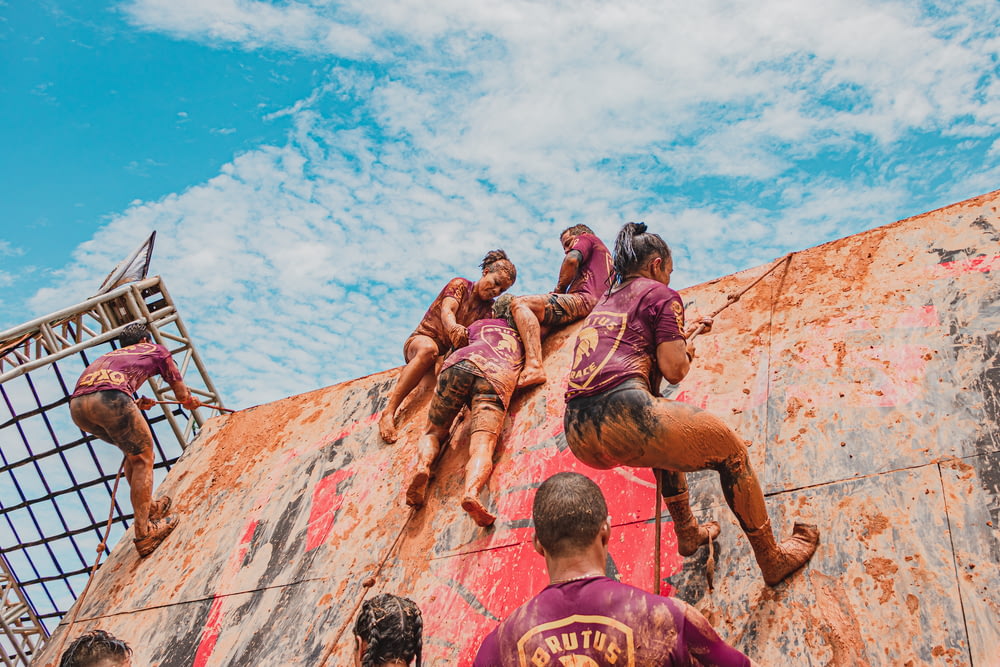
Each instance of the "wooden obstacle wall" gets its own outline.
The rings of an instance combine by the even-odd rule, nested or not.
[[[801,252],[718,317],[714,333],[700,338],[693,372],[667,394],[718,414],[748,441],[776,532],[787,536],[794,520],[819,524],[823,539],[811,566],[774,589],[764,587],[747,542],[726,506],[714,472],[689,476],[697,516],[721,521],[714,592],[706,587],[704,551],[685,561],[677,556],[669,518],[664,522],[662,577],[666,590],[703,610],[725,638],[764,665],[997,665],[1000,652],[1000,429],[1000,281],[1000,191]],[[500,519],[490,531],[477,527],[458,507],[468,434],[461,429],[443,458],[426,507],[411,518],[402,497],[429,396],[416,396],[405,408],[405,426],[396,445],[381,444],[375,423],[399,370],[395,369],[212,420],[178,463],[160,490],[172,496],[182,523],[158,551],[141,563],[129,543],[120,544],[98,574],[72,635],[97,626],[129,641],[136,665],[315,665],[330,646],[330,665],[350,665],[354,608],[363,595],[386,591],[416,599],[425,617],[425,665],[469,665],[481,638],[505,615],[546,585],[543,561],[531,549],[530,507],[535,487],[552,473],[571,469],[589,475],[603,487],[614,523],[608,570],[623,581],[652,590],[654,485],[648,470],[592,471],[575,461],[562,436],[563,391],[577,325],[554,335],[545,345],[549,384],[515,398],[486,498]],[[691,317],[711,311],[767,268],[759,267],[682,291]],[[361,587],[386,559],[373,588]]]

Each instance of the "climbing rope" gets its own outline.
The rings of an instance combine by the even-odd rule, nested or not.
[[[234,410],[215,405],[199,403],[198,407],[203,407],[220,411],[226,413],[233,413],[237,412]],[[162,400],[158,400],[153,403],[164,405],[172,404],[173,405],[183,405],[183,403],[179,401]]]
[[[351,624],[369,591],[375,584],[385,564],[394,552],[399,544],[405,530],[415,514],[417,508],[411,507],[405,521],[402,525],[396,537],[376,567],[373,574],[366,578],[362,583],[362,592],[346,620],[325,650],[318,663],[318,667],[324,667],[335,649],[344,633]]]
[[[114,515],[116,494],[118,489],[120,480],[125,468],[125,460],[123,459],[116,477],[111,496],[111,504],[104,534],[101,542],[96,548],[97,556],[92,567],[86,584],[81,594],[76,600],[70,613],[69,622],[59,641],[58,648],[55,654],[55,661],[48,663],[47,667],[55,667],[59,663],[66,640],[70,635],[77,616],[83,604],[99,565],[107,544]]]
[[[724,310],[740,300],[743,295],[755,286],[764,278],[770,274],[785,262],[790,263],[792,256],[796,253],[792,252],[781,258],[774,263],[771,268],[765,272],[739,292],[727,295],[727,302],[708,315],[709,318],[714,318]],[[687,338],[688,342],[692,341],[695,337],[704,332],[705,328],[704,324],[700,324]]]

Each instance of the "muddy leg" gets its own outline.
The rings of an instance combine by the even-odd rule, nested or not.
[[[426,434],[419,439],[417,446],[417,458],[414,468],[406,493],[406,503],[411,506],[419,507],[424,504],[431,471],[431,467],[439,452],[441,441],[447,439],[449,429],[431,426]]]
[[[472,517],[477,524],[484,527],[492,525],[496,521],[496,516],[489,512],[481,502],[479,496],[488,481],[493,469],[493,456],[498,436],[491,432],[481,431],[475,431],[472,435],[470,441],[470,454],[468,463],[466,467],[465,490],[461,506]]]
[[[700,526],[692,514],[689,502],[689,494],[684,474],[679,472],[654,469],[654,474],[661,475],[663,496],[674,525],[674,529],[678,540],[678,551],[683,557],[693,555],[701,545],[706,544],[720,534],[720,526],[714,520]]]
[[[519,389],[545,383],[547,378],[542,365],[541,336],[542,334],[540,322],[544,315],[544,309],[549,295],[533,295],[515,299],[511,311],[517,328],[525,348],[525,364],[518,381],[517,388]]]
[[[437,344],[430,338],[426,336],[414,336],[409,343],[407,350],[411,355],[388,399],[388,403],[379,421],[379,434],[386,443],[392,443],[397,440],[398,434],[395,418],[396,412],[407,395],[429,374],[433,376],[434,365],[438,355]]]

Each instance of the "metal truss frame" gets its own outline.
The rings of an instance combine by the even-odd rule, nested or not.
[[[222,406],[221,399],[160,276],[119,286],[107,293],[0,333],[0,490],[0,562],[0,665],[27,665],[57,621],[63,617],[85,584],[95,551],[102,539],[120,452],[109,444],[94,444],[97,438],[76,428],[68,418],[68,404],[76,376],[65,379],[59,362],[83,369],[97,355],[115,349],[119,333],[131,322],[145,322],[155,340],[170,350],[187,386],[202,402]],[[201,408],[189,412],[176,405],[164,405],[146,415],[154,440],[156,475],[164,475],[196,435],[206,418]],[[125,533],[133,517],[126,484],[122,484],[112,509],[112,535],[104,552]],[[169,386],[154,376],[147,384],[156,400],[177,400]]]

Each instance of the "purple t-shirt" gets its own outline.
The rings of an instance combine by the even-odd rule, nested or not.
[[[753,663],[743,654],[725,643],[702,615],[682,601],[650,594],[602,576],[548,586],[532,599],[517,609],[484,639],[472,667],[533,667],[537,665],[569,665],[599,667],[619,667],[625,665],[652,667],[711,665],[722,667],[750,667]]]
[[[451,347],[452,343],[445,330],[441,318],[442,307],[444,299],[448,297],[454,298],[459,304],[455,314],[457,323],[467,327],[477,320],[490,317],[492,312],[493,300],[484,301],[475,296],[473,292],[473,281],[457,276],[448,282],[428,309],[413,333],[429,336],[436,341],[442,353]]]
[[[652,279],[637,277],[617,291],[603,298],[587,318],[576,340],[566,399],[595,395],[612,388],[631,377],[650,378],[654,375],[656,348],[659,343],[683,339],[684,315],[683,302],[676,291]]]
[[[469,327],[469,344],[456,350],[446,358],[441,371],[461,361],[467,360],[473,363],[496,390],[506,408],[509,402],[524,364],[524,348],[517,331],[509,326],[505,319],[483,319],[472,323]]]
[[[72,397],[79,396],[105,390],[119,390],[132,396],[150,376],[159,375],[168,383],[181,381],[182,377],[168,350],[161,345],[152,343],[139,343],[104,354],[88,366],[78,380]]]
[[[601,240],[593,234],[584,233],[575,237],[571,244],[570,251],[575,250],[581,253],[582,259],[577,276],[567,289],[567,293],[581,293],[587,296],[595,304],[602,294],[607,291],[609,284],[609,279],[613,266],[613,260],[611,254]]]

